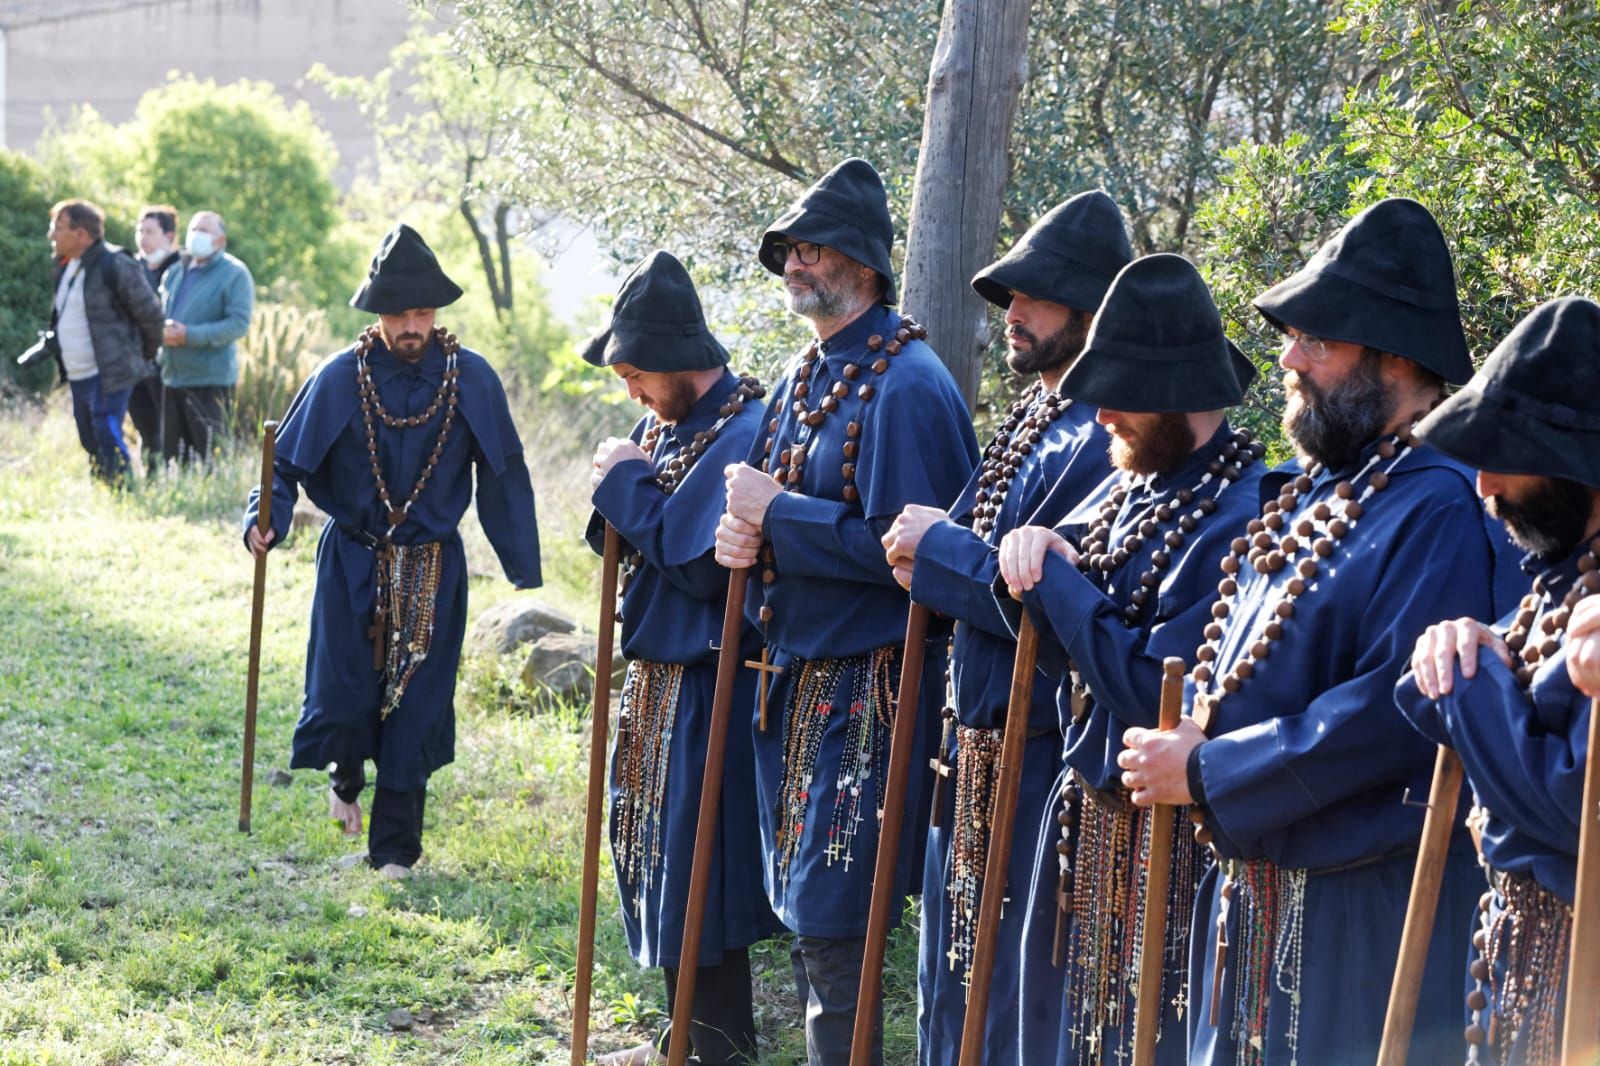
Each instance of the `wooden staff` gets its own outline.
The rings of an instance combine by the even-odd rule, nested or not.
[[[689,1050],[700,941],[718,828],[723,763],[737,673],[741,666],[739,654],[743,624],[743,610],[750,569],[744,567],[730,573],[725,609],[702,786],[684,931],[675,986],[669,1045],[669,1066],[684,1066]]]
[[[1378,1066],[1405,1066],[1444,874],[1463,775],[1461,760],[1453,749],[1439,745],[1419,849],[1379,1051]]]
[[[266,551],[254,555],[254,579],[247,675],[247,683],[238,828],[241,833],[250,834],[253,790],[253,771],[266,574]],[[257,529],[263,536],[271,530],[272,487],[277,421],[267,421],[263,423],[261,487],[257,502]]]
[[[962,1066],[983,1066],[989,994],[1002,908],[1007,889],[1007,873],[1037,664],[1038,636],[1027,612],[1022,613],[1002,743],[1000,771],[990,815],[989,840],[967,994],[959,1061]]]
[[[1161,988],[1171,871],[1173,826],[1176,807],[1157,803],[1149,811],[1150,839],[1136,1000],[1133,1062],[1137,1066],[1153,1066],[1162,1011]],[[1167,656],[1164,660],[1158,726],[1163,731],[1175,730],[1181,718],[1185,664],[1181,658]]]
[[[1600,815],[1600,760],[1595,756],[1600,743],[1600,697],[1591,701],[1587,759],[1582,800],[1573,925],[1566,990],[1566,1009],[1563,1032],[1564,1062],[1576,1066],[1590,1066],[1600,1059],[1600,833],[1595,824]]]
[[[608,522],[605,526],[601,582],[600,612],[593,696],[593,707],[585,832],[585,846],[581,880],[580,917],[570,1066],[582,1066],[586,1060],[596,921],[600,843],[607,775],[606,757],[608,742],[609,711],[617,585],[621,541],[616,529]]]
[[[887,773],[869,916],[852,1041],[852,1063],[869,1063],[875,1032],[875,1020],[881,996],[881,980],[891,912],[895,902],[895,875],[912,752],[916,738],[921,675],[930,613],[927,608],[913,603],[909,611]]]

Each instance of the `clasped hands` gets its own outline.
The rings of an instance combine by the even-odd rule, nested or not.
[[[742,569],[754,566],[758,560],[763,541],[763,523],[772,502],[782,491],[781,487],[768,475],[753,467],[740,463],[725,467],[726,507],[716,529],[714,557],[718,563],[730,569]]]

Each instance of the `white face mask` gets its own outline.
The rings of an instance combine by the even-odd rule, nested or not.
[[[189,230],[187,237],[187,247],[192,256],[201,259],[209,258],[216,251],[214,238],[210,233],[199,230]]]

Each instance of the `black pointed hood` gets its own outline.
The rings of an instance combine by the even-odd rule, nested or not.
[[[1102,190],[1081,192],[1044,214],[1002,258],[979,271],[971,281],[973,289],[988,302],[1005,309],[1010,305],[1012,291],[1092,314],[1100,305],[1114,278],[1134,257],[1122,215],[1114,201]]]
[[[685,266],[668,252],[657,250],[636,266],[622,282],[607,325],[586,342],[582,355],[591,365],[602,366],[625,363],[647,372],[676,372],[709,369],[729,363],[728,353],[709,331],[698,295]]]
[[[402,222],[387,234],[371,263],[368,276],[350,301],[350,306],[376,314],[395,314],[415,308],[442,308],[459,299],[463,292],[442,270],[434,254],[420,235]]]
[[[770,272],[782,276],[785,262],[778,245],[783,240],[807,241],[825,245],[874,270],[882,279],[884,304],[894,304],[897,299],[891,260],[894,232],[885,189],[879,173],[864,159],[850,158],[835,167],[812,186],[763,233],[757,258]]]

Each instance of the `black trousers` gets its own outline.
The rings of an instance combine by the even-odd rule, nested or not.
[[[197,458],[203,462],[208,460],[214,447],[225,433],[231,414],[233,386],[204,386],[182,387],[165,386],[163,396],[160,440],[162,454],[186,464]]]
[[[791,962],[800,1003],[804,1010],[808,1066],[851,1066],[851,1051],[866,937],[833,939],[796,935],[791,949]],[[882,1066],[882,1002],[879,997],[870,1066]]]
[[[163,388],[158,374],[152,374],[133,386],[128,405],[128,415],[139,437],[141,456],[147,470],[155,466],[161,453],[161,428],[163,397]]]
[[[721,965],[697,968],[691,1021],[690,1048],[697,1061],[705,1066],[753,1066],[757,1061],[756,1029],[753,1014],[750,966],[747,948],[725,950]],[[669,1019],[673,1013],[677,989],[677,969],[668,966],[664,969]],[[663,1056],[669,1052],[671,1021],[661,1028],[655,1046]]]
[[[419,860],[422,852],[421,840],[427,790],[397,791],[375,786],[368,818],[368,862],[375,869],[391,863],[409,868]],[[358,760],[349,769],[341,761],[329,775],[333,792],[345,803],[355,803],[366,784],[363,764]]]

